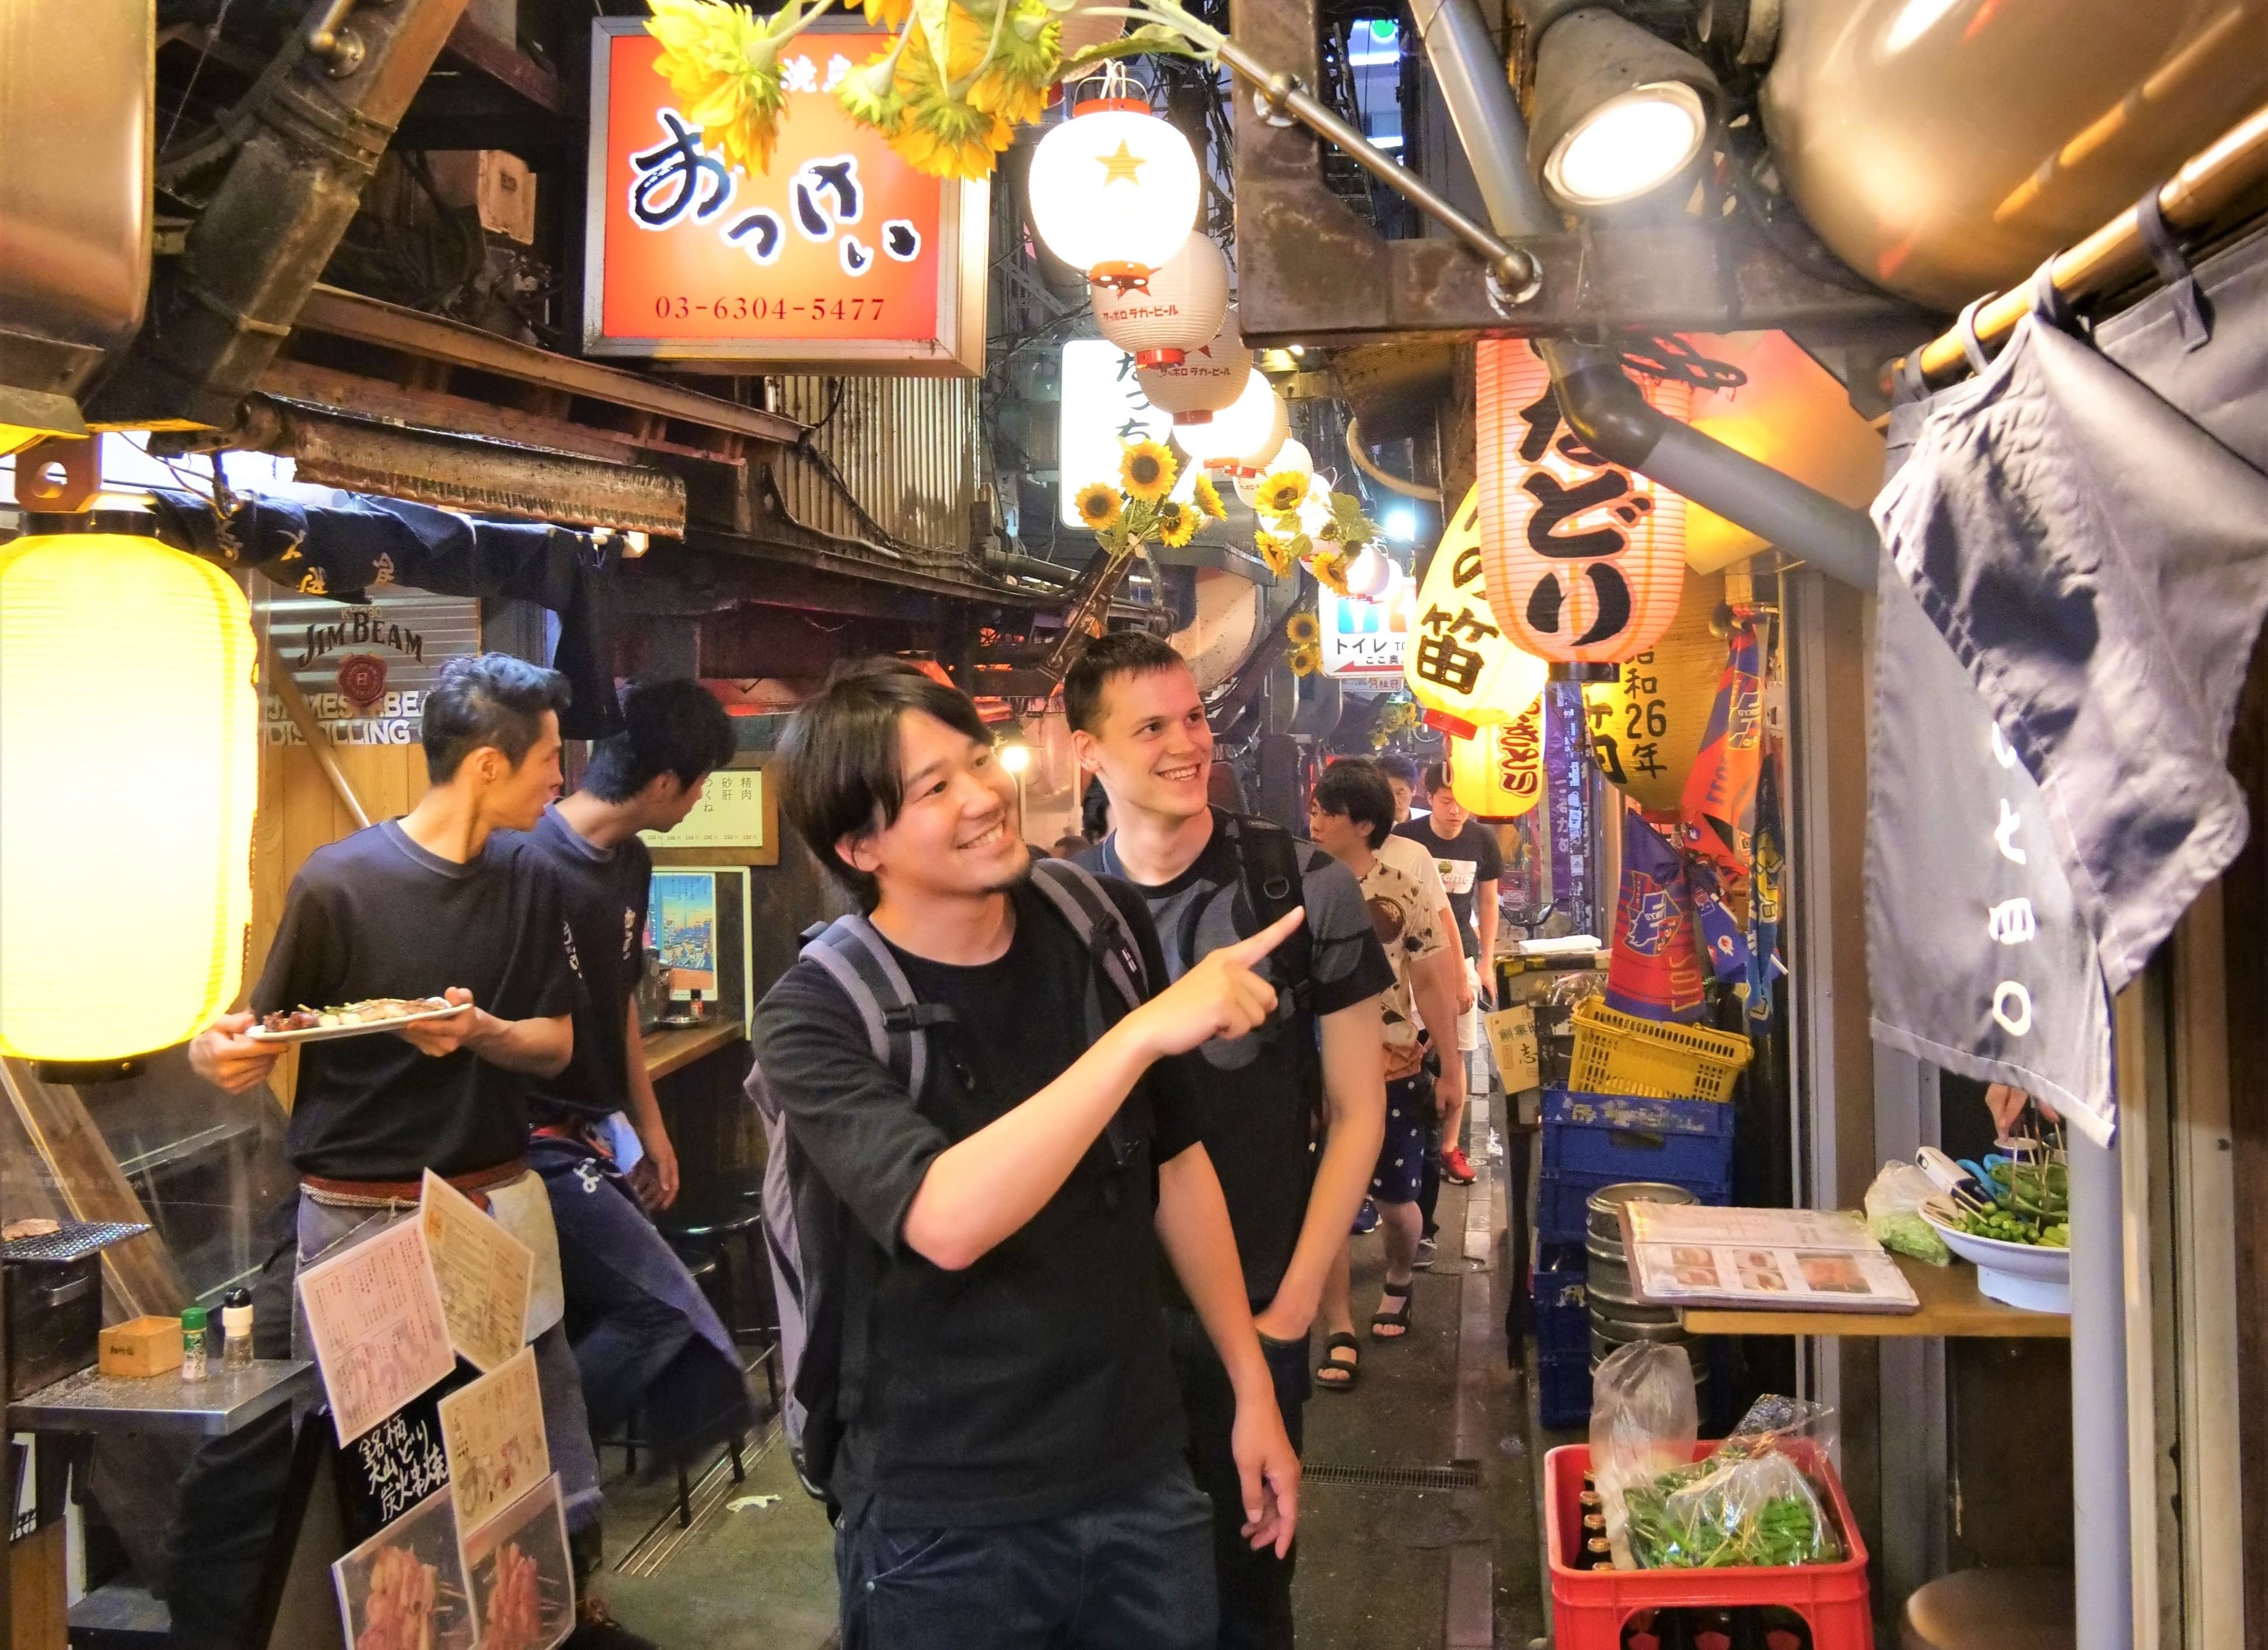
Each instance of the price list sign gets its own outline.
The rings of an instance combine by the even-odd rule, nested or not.
[[[593,20],[584,343],[591,354],[941,376],[982,372],[988,183],[926,177],[896,155],[880,135],[853,122],[834,95],[843,78],[893,42],[885,32],[811,27],[781,49],[784,109],[769,173],[738,173],[708,145],[656,67],[661,48],[636,18]]]

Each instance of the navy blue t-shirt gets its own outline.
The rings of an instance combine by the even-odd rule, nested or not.
[[[255,1014],[381,998],[423,998],[465,987],[477,1006],[507,1021],[571,1014],[584,1002],[555,876],[519,841],[491,836],[478,856],[461,865],[429,853],[389,819],[315,851],[299,870],[250,1006]],[[347,1180],[415,1181],[428,1166],[445,1175],[471,1174],[520,1157],[527,1138],[526,1077],[484,1061],[468,1049],[430,1057],[395,1033],[379,1032],[303,1045],[286,1153],[300,1173]]]
[[[652,870],[651,852],[635,835],[612,848],[600,848],[578,834],[555,806],[547,807],[534,832],[507,834],[533,858],[547,866],[557,881],[588,1000],[575,1014],[575,1051],[569,1065],[556,1077],[528,1079],[531,1108],[537,1123],[601,1117],[627,1106],[627,1012],[639,977]]]

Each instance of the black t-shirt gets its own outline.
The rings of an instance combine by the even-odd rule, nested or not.
[[[1492,830],[1469,817],[1456,836],[1444,839],[1434,830],[1431,815],[1416,817],[1397,826],[1395,834],[1417,843],[1434,859],[1462,937],[1464,954],[1469,958],[1478,956],[1478,937],[1474,921],[1476,884],[1499,880],[1503,871],[1502,855]]]
[[[533,833],[498,833],[550,870],[556,880],[588,998],[574,1016],[575,1050],[570,1064],[556,1077],[527,1079],[531,1113],[537,1123],[608,1116],[627,1105],[627,1007],[639,979],[652,869],[651,852],[635,835],[611,848],[601,848],[583,838],[554,806],[547,808]]]
[[[1221,1182],[1236,1235],[1248,1295],[1256,1309],[1272,1299],[1298,1242],[1312,1180],[1311,1123],[1320,1103],[1294,1039],[1319,1037],[1313,1016],[1298,1025],[1279,949],[1256,970],[1279,989],[1278,1016],[1271,1025],[1240,1039],[1206,1042],[1191,1058],[1202,1105],[1203,1137]],[[1310,843],[1299,843],[1307,932],[1311,935],[1315,1016],[1336,1013],[1390,988],[1394,974],[1378,942],[1359,882],[1345,867]],[[1223,812],[1216,808],[1214,835],[1186,872],[1162,887],[1132,886],[1147,905],[1172,980],[1206,954],[1254,931],[1237,854],[1222,830]],[[1123,878],[1114,835],[1080,858],[1093,870]]]
[[[461,866],[427,852],[389,820],[314,851],[299,871],[250,1007],[257,1013],[366,999],[433,996],[452,986],[470,990],[475,1005],[504,1020],[570,1014],[584,1001],[553,875],[523,845],[491,836],[480,855]],[[429,1057],[399,1035],[384,1032],[304,1045],[287,1138],[289,1160],[301,1173],[353,1180],[416,1180],[427,1166],[448,1176],[489,1168],[520,1156],[526,1138],[526,1079],[464,1050]]]
[[[1119,1116],[1132,1153],[1120,1169],[1100,1142],[1031,1221],[964,1271],[943,1271],[901,1241],[904,1216],[935,1158],[1044,1088],[1084,1053],[1088,953],[1042,895],[1027,885],[1012,894],[1016,928],[1009,950],[990,965],[955,968],[893,949],[918,1001],[951,1008],[957,1023],[932,1035],[932,1075],[917,1103],[875,1058],[851,1002],[816,963],[799,961],[772,988],[756,1011],[754,1042],[767,1081],[821,1175],[884,1251],[873,1302],[865,1413],[847,1430],[832,1487],[850,1519],[868,1502],[888,1528],[988,1525],[1064,1515],[1107,1498],[1172,1463],[1183,1446],[1183,1427],[1156,1293],[1155,1170],[1197,1141],[1184,1060],[1159,1062],[1134,1088]],[[1138,899],[1109,884],[1155,983],[1164,967]]]

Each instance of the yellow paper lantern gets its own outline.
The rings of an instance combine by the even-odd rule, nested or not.
[[[238,993],[251,904],[250,847],[258,791],[257,650],[244,593],[220,569],[145,538],[107,533],[25,537],[0,549],[0,1053],[65,1062],[121,1059],[181,1043],[226,1009]]]
[[[1420,586],[1413,616],[1411,641],[1404,655],[1404,679],[1418,703],[1455,724],[1476,728],[1513,720],[1535,704],[1548,678],[1546,663],[1510,643],[1498,626],[1484,593],[1478,489],[1469,492],[1450,521]]]
[[[1650,480],[1621,468],[1588,449],[1565,423],[1549,372],[1526,339],[1483,339],[1476,344],[1476,466],[1488,592],[1507,633],[1520,646],[1549,660],[1602,664],[1629,659],[1652,646],[1672,620],[1684,570],[1685,499]],[[1692,391],[1685,383],[1644,379],[1639,387],[1650,406],[1681,422],[1690,416]]]
[[[1475,737],[1451,736],[1448,740],[1451,788],[1460,805],[1479,818],[1495,821],[1514,819],[1535,807],[1545,790],[1544,711],[1541,695],[1517,718],[1482,728]]]
[[[1688,572],[1671,625],[1650,650],[1620,665],[1614,682],[1587,683],[1583,689],[1593,762],[1643,810],[1675,814],[1681,807],[1684,785],[1703,743],[1729,645],[1711,630],[1712,621],[1722,600],[1722,578]]]

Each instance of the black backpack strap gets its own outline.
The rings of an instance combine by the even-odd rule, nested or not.
[[[1147,997],[1146,974],[1139,951],[1126,929],[1116,904],[1093,874],[1071,861],[1049,858],[1034,861],[1033,883],[1085,942],[1101,977],[1110,983],[1121,1004],[1119,1013],[1108,1015],[1104,1024],[1113,1023]]]
[[[864,916],[847,915],[834,921],[802,953],[828,972],[860,1014],[876,1059],[896,1075],[917,1101],[924,1088],[929,1069],[929,1038],[923,1034],[952,1020],[951,1012],[939,1006],[917,1005],[909,982],[881,937]]]
[[[1257,932],[1304,903],[1304,881],[1299,839],[1273,821],[1250,815],[1224,814],[1222,830],[1237,860],[1243,892]],[[1315,993],[1312,927],[1303,922],[1273,953],[1297,1011],[1312,1014]]]

